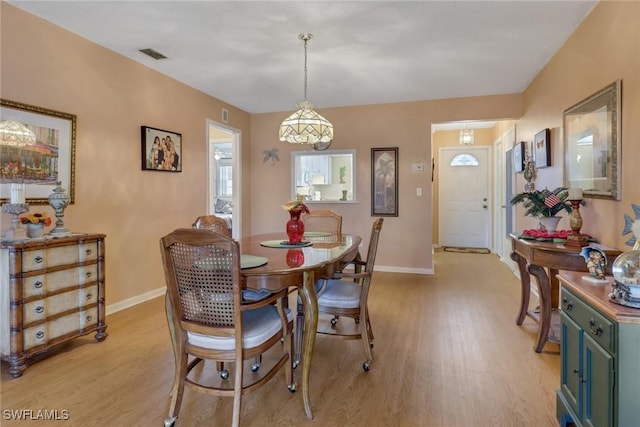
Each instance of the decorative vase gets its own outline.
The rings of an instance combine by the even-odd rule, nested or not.
[[[539,220],[541,227],[545,229],[548,233],[552,233],[556,232],[557,226],[562,217],[554,216],[553,216],[551,217],[540,217]]]
[[[57,186],[53,189],[53,193],[48,196],[48,200],[51,207],[54,209],[57,220],[54,228],[50,232],[50,234],[60,234],[69,233],[68,229],[64,227],[63,217],[64,215],[64,209],[70,204],[70,197],[61,186],[61,181],[57,181]]]
[[[27,223],[26,226],[26,231],[27,237],[32,238],[38,238],[43,236],[44,234],[44,223],[36,223],[38,224],[31,223]]]
[[[289,243],[300,243],[302,240],[304,232],[304,224],[300,217],[303,209],[291,209],[289,212],[290,216],[290,220],[286,223],[286,231],[289,238]]]
[[[298,267],[304,264],[304,252],[300,249],[288,249],[286,257],[286,262],[289,267]]]

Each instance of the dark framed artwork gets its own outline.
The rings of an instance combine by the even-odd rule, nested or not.
[[[171,172],[182,172],[182,138],[180,133],[155,128],[146,126],[141,126],[142,160],[142,170],[147,170]]]
[[[537,169],[546,167],[551,166],[551,158],[550,135],[550,129],[546,128],[535,135],[534,140],[534,146],[533,150],[535,165]]]
[[[524,171],[526,156],[526,147],[525,149],[526,144],[524,141],[520,141],[514,146],[513,151],[513,165],[515,173],[519,173]]]
[[[48,204],[48,197],[60,181],[62,186],[70,197],[70,203],[75,203],[75,154],[76,132],[76,115],[34,106],[0,98],[0,201],[8,202],[12,184],[24,184],[25,192],[25,202],[31,204]]]
[[[390,148],[371,148],[371,216],[398,216],[398,147]]]

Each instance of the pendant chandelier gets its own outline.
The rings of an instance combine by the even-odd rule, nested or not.
[[[473,129],[468,129],[468,125],[466,124],[465,123],[465,128],[464,130],[460,130],[459,139],[459,144],[464,145],[468,146],[474,144],[474,133]]]
[[[313,110],[314,104],[307,100],[307,42],[312,39],[313,35],[309,33],[303,33],[299,35],[299,39],[304,41],[304,101],[297,103],[296,106],[298,110],[284,120],[280,126],[279,133],[280,141],[287,142],[294,144],[311,144],[315,150],[324,150],[329,147],[333,139],[333,125],[325,118]]]

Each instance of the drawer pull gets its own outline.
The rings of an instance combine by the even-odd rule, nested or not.
[[[34,258],[34,262],[38,264],[42,263],[44,261],[43,257],[39,256],[37,256]]]
[[[43,287],[43,283],[40,281],[38,281],[33,284],[33,285],[35,289],[39,289]]]
[[[87,322],[88,322],[92,321],[93,317],[94,316],[89,315],[87,316],[86,317]]]
[[[35,336],[35,337],[37,337],[35,338],[40,340],[44,338],[44,332],[42,331],[38,331]]]
[[[35,312],[39,314],[43,313],[44,311],[44,307],[42,306],[38,306],[35,308]]]
[[[590,319],[589,323],[589,327],[591,334],[597,336],[602,335],[603,331],[600,325],[596,327],[596,324],[594,320],[594,319]]]
[[[93,297],[91,293],[90,293],[86,295],[86,299],[89,300],[93,299],[91,298]]]
[[[92,254],[92,250],[91,249],[87,249],[85,252],[86,255],[90,255]]]
[[[92,271],[91,273],[90,271],[86,273],[86,277],[89,278],[92,276]]]
[[[573,304],[565,298],[563,298],[562,307],[563,310],[566,311],[571,311],[573,307]]]

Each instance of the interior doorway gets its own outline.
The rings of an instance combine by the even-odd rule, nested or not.
[[[225,218],[231,227],[233,239],[239,239],[242,235],[242,208],[241,179],[242,175],[241,148],[241,131],[216,122],[207,120],[207,213]]]

